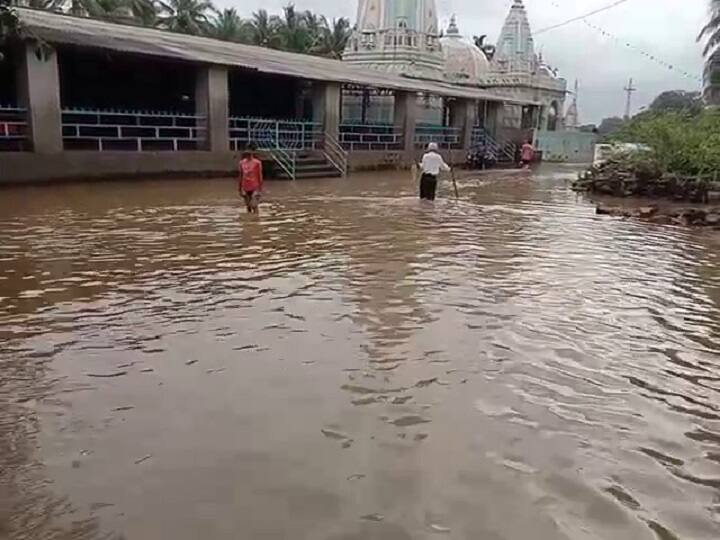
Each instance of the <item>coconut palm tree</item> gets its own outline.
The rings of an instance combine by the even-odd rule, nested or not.
[[[27,7],[35,9],[45,10],[52,11],[58,11],[62,9],[65,0],[12,0],[11,4],[23,7]]]
[[[313,41],[323,34],[324,31],[328,26],[327,20],[324,16],[318,15],[308,10],[307,10],[301,14],[302,22]]]
[[[262,9],[254,13],[250,22],[251,34],[251,43],[260,46],[274,48],[281,48],[282,41],[278,31],[279,27],[279,19],[275,16],[270,16],[266,10]]]
[[[154,26],[157,21],[157,7],[153,0],[94,0],[101,13],[95,16],[118,22],[141,24],[145,26]]]
[[[162,14],[158,19],[158,25],[163,28],[173,31],[187,34],[200,35],[209,33],[212,26],[210,20],[211,13],[215,11],[213,4],[208,0],[160,0],[160,5]]]
[[[703,53],[707,60],[705,72],[705,98],[708,103],[712,105],[720,105],[720,0],[710,0],[710,19],[701,31],[698,37],[698,41],[705,40],[705,47]]]
[[[284,17],[279,21],[278,33],[281,39],[283,49],[295,52],[307,52],[312,44],[310,34],[308,30],[306,16],[297,13],[293,4],[288,4],[283,10]]]
[[[249,23],[241,18],[234,7],[229,9],[225,9],[217,14],[213,21],[213,28],[212,35],[217,38],[228,41],[243,42],[250,42],[252,37],[252,30]]]
[[[104,14],[104,10],[98,3],[96,0],[67,0],[67,2],[63,2],[62,6],[70,14],[79,16],[100,17]]]
[[[321,30],[313,46],[310,51],[314,54],[336,59],[341,59],[351,35],[352,32],[349,19],[344,18],[334,19],[331,25],[326,25]]]

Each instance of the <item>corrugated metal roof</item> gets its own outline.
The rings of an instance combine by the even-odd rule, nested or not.
[[[312,80],[354,84],[386,89],[422,92],[448,97],[482,99],[527,104],[532,103],[505,98],[485,89],[450,84],[445,82],[414,79],[345,63],[341,61],[200,37],[181,34],[149,28],[118,24],[98,20],[23,8],[18,8],[17,12],[26,36],[35,36],[55,44],[65,44],[162,57],[199,63],[240,67],[267,73]]]

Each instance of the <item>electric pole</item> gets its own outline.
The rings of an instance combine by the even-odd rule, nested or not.
[[[626,105],[625,114],[624,118],[626,121],[630,119],[631,112],[632,94],[638,89],[633,86],[633,80],[631,77],[629,80],[628,86],[623,89],[627,94],[627,98]]]

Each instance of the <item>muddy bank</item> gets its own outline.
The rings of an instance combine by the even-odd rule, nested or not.
[[[596,209],[597,215],[606,215],[647,220],[659,224],[670,224],[686,226],[711,227],[720,229],[720,206],[694,206],[690,207],[675,204],[655,205],[616,205],[609,202],[599,202]]]
[[[708,204],[717,202],[720,206],[720,179],[717,172],[692,176],[680,175],[663,171],[658,164],[648,159],[637,159],[628,157],[613,158],[604,163],[592,166],[586,171],[578,175],[578,179],[572,185],[573,191],[617,197],[643,197],[669,201]]]

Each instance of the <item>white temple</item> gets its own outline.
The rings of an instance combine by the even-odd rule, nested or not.
[[[444,37],[440,39],[444,60],[444,79],[454,83],[462,84],[481,85],[483,78],[490,72],[490,64],[484,52],[471,42],[462,36],[457,25],[455,16],[453,16]]]
[[[412,75],[433,78],[441,77],[443,72],[443,58],[440,47],[437,11],[434,0],[359,0],[357,20],[356,26],[343,58],[349,62],[362,64],[371,68]]]
[[[501,127],[511,130],[537,128],[553,131],[564,128],[563,114],[567,85],[536,51],[528,15],[522,0],[514,0],[495,47],[488,47],[482,50],[462,35],[454,15],[444,35],[440,34],[435,0],[359,0],[357,21],[343,60],[370,68],[398,73],[410,77],[442,80],[454,84],[475,86],[486,89],[492,94],[531,104],[527,106],[506,105]],[[363,122],[370,117],[378,121],[388,120],[392,114],[384,100],[363,96]],[[443,104],[437,98],[425,97],[421,101],[423,105],[422,122],[441,123],[445,120]],[[359,96],[349,96],[345,101],[345,110],[350,116],[359,117]],[[378,107],[369,115],[365,112],[370,101]]]

